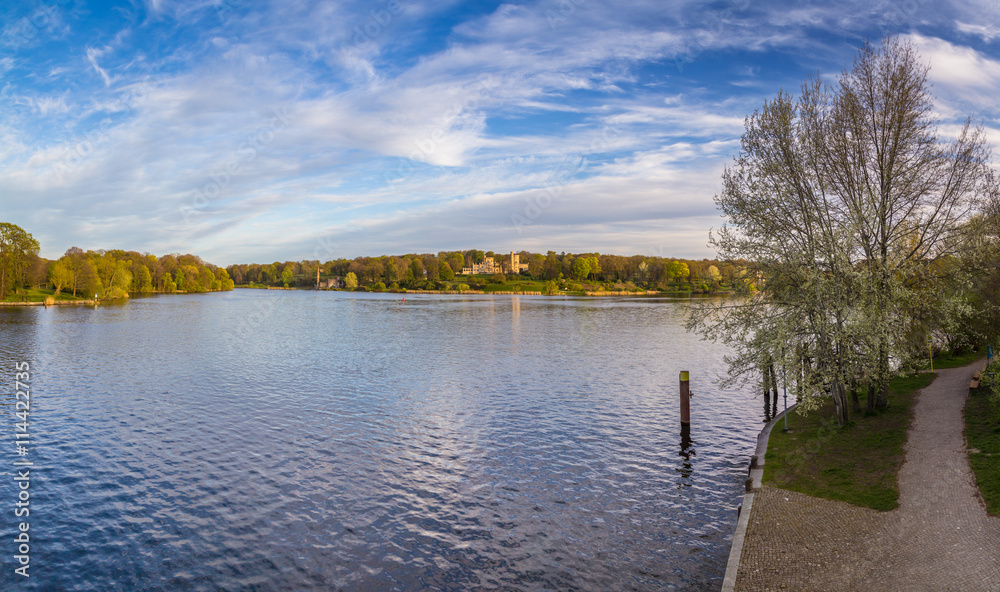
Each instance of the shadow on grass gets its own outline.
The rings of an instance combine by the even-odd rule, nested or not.
[[[789,432],[785,433],[778,429],[772,430],[765,459],[764,484],[826,499],[837,500],[882,511],[898,508],[898,472],[904,460],[903,446],[913,416],[912,409],[918,391],[931,383],[935,376],[929,372],[896,378],[890,384],[890,408],[870,414],[854,414],[854,420],[842,428],[837,426],[832,402],[828,399],[805,417],[793,412],[788,416]]]
[[[969,455],[969,461],[981,494],[990,515],[1000,515],[1000,411],[989,401],[988,390],[985,386],[971,391],[964,410],[965,420],[965,434]]]

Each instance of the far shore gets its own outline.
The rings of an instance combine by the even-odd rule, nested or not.
[[[360,289],[356,290],[340,289],[287,287],[237,285],[236,289],[282,290],[363,293],[400,294],[411,294],[480,295],[546,295],[541,291],[518,291],[502,290],[496,291],[470,290],[459,291],[455,290],[412,290],[402,289],[377,291]],[[559,291],[548,296],[575,296],[592,297],[615,296],[654,296],[729,295],[728,291],[707,292],[699,291],[669,291],[642,290],[638,291]]]

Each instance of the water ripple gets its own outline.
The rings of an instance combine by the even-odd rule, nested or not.
[[[719,390],[710,379],[723,370],[722,351],[683,332],[687,301],[521,297],[396,296],[305,292],[238,291],[233,293],[135,299],[126,306],[0,310],[0,368],[28,359],[35,369],[32,423],[37,480],[32,482],[33,575],[25,590],[715,590],[721,582],[747,458],[760,423],[755,400],[741,392]],[[692,439],[681,442],[676,406],[678,370],[691,369],[695,377]],[[5,383],[0,398],[13,431],[13,394]],[[0,503],[17,495],[10,478],[0,480]],[[10,468],[14,454],[5,445],[2,459]],[[8,523],[2,539],[13,539]]]

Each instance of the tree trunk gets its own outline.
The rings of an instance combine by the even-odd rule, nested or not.
[[[835,379],[831,385],[830,392],[834,402],[838,425],[843,426],[850,421],[850,409],[847,401],[846,390],[839,379]]]
[[[861,408],[858,391],[859,389],[857,380],[852,380],[851,385],[851,390],[852,408],[853,412],[857,413],[861,413]]]
[[[776,372],[773,363],[769,366],[771,386],[773,394],[772,404],[771,417],[776,417],[777,413],[778,393],[778,386]]]
[[[867,412],[870,413],[874,412],[876,407],[877,387],[874,380],[869,380],[867,387]]]
[[[877,409],[884,409],[888,408],[889,401],[888,400],[889,364],[887,347],[884,344],[880,349],[878,389],[878,397],[876,403]]]
[[[889,407],[888,392],[888,380],[882,380],[879,385],[878,395],[878,399],[876,405],[878,409],[886,409]]]

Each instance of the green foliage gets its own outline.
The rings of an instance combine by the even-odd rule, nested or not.
[[[464,283],[459,283],[457,286],[457,290],[460,292],[464,292],[470,290],[470,286],[468,284]]]
[[[545,282],[543,292],[546,295],[553,295],[558,293],[558,286],[555,281],[550,280]]]
[[[387,289],[386,288],[385,284],[382,282],[376,282],[369,287],[371,291],[379,292],[383,292]]]
[[[37,257],[40,247],[38,241],[30,234],[20,227],[10,223],[0,222],[0,300],[5,299],[9,290],[15,291],[24,285],[24,274],[30,262]]]
[[[455,279],[455,274],[449,263],[445,261],[442,261],[439,266],[439,276],[441,280],[447,281],[451,281]]]
[[[502,284],[500,285],[506,284],[506,279],[505,274],[497,273],[492,275],[490,279],[491,283],[498,284]]]
[[[804,81],[797,99],[782,91],[746,119],[740,153],[723,174],[723,189],[715,200],[730,222],[709,239],[724,261],[750,260],[741,273],[730,275],[739,303],[711,304],[696,309],[688,326],[708,338],[724,340],[734,352],[728,357],[731,381],[757,380],[761,366],[780,359],[795,377],[805,407],[814,406],[830,392],[837,401],[838,424],[850,421],[844,386],[861,380],[876,386],[872,408],[888,406],[888,381],[921,354],[914,343],[950,324],[967,308],[951,285],[966,285],[968,274],[948,259],[970,238],[973,213],[1000,193],[989,163],[989,150],[983,130],[969,126],[941,141],[926,71],[912,43],[900,38],[887,38],[878,47],[865,43],[850,70],[843,71],[834,85],[815,78]],[[692,272],[692,277],[711,278],[711,267]]]
[[[49,272],[49,281],[55,288],[55,294],[57,297],[64,287],[72,286],[75,274],[66,261],[61,259],[51,264]]]
[[[348,272],[344,277],[345,288],[352,290],[356,289],[358,286],[358,280],[356,274],[352,272]]]

